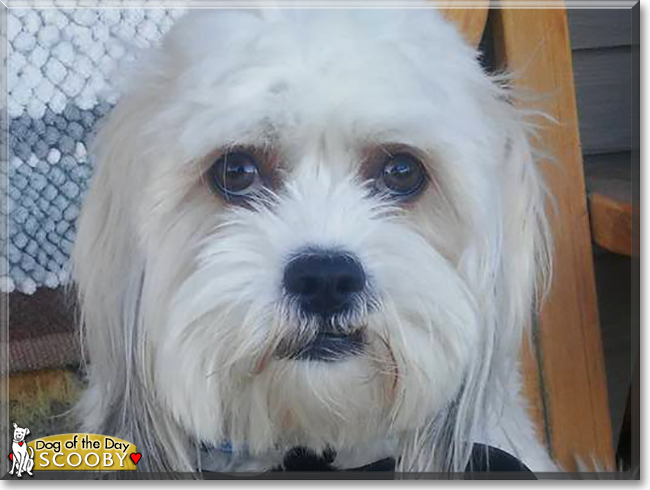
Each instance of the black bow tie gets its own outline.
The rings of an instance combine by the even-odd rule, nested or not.
[[[300,471],[341,471],[332,465],[336,456],[335,451],[331,450],[326,451],[321,457],[307,449],[302,447],[297,447],[290,450],[285,456],[282,467],[273,469],[272,471],[287,471],[291,472]],[[387,458],[356,468],[346,469],[342,471],[376,471],[392,472],[395,468],[395,460],[392,458]]]

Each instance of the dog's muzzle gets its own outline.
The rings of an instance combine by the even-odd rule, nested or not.
[[[363,331],[359,329],[336,328],[336,324],[349,315],[353,314],[366,287],[367,280],[365,272],[359,260],[349,253],[334,251],[310,249],[293,257],[285,267],[283,281],[285,293],[300,311],[301,315],[311,318],[319,328],[310,341],[289,353],[285,351],[285,356],[293,359],[308,360],[335,361],[362,351],[365,341]]]

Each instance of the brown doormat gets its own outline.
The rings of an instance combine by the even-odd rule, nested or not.
[[[39,288],[33,296],[16,292],[9,295],[9,367],[11,373],[23,371],[74,366],[79,365],[81,359],[78,327],[75,317],[75,306],[72,298],[61,289]]]

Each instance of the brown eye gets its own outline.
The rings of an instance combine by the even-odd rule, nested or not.
[[[234,198],[244,197],[253,192],[260,186],[261,182],[258,163],[253,155],[243,151],[236,151],[234,152],[226,153],[217,159],[208,172],[209,179],[211,184],[214,189],[224,195],[227,199]]]
[[[417,158],[407,153],[397,153],[389,157],[386,161],[382,170],[381,178],[386,191],[391,194],[398,197],[406,197],[414,195],[420,192],[424,187],[426,180],[426,173],[422,164]]]

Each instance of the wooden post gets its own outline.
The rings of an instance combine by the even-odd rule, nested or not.
[[[540,133],[539,146],[556,160],[542,164],[548,186],[555,199],[557,212],[548,206],[555,242],[554,266],[551,290],[534,328],[534,345],[525,358],[527,388],[537,412],[541,432],[545,437],[553,457],[567,470],[576,470],[575,458],[580,457],[589,467],[594,457],[604,468],[613,468],[612,436],[601,344],[591,244],[577,115],[569,35],[565,9],[560,1],[557,9],[495,9],[492,19],[497,60],[517,75],[516,86],[533,92],[541,98],[534,105],[556,120],[558,124],[548,123]]]
[[[459,31],[464,35],[466,40],[474,47],[478,46],[484,31],[488,15],[489,0],[477,0],[472,8],[461,8],[454,6],[460,2],[453,0],[437,0],[437,4],[442,13],[445,18],[455,24]]]

